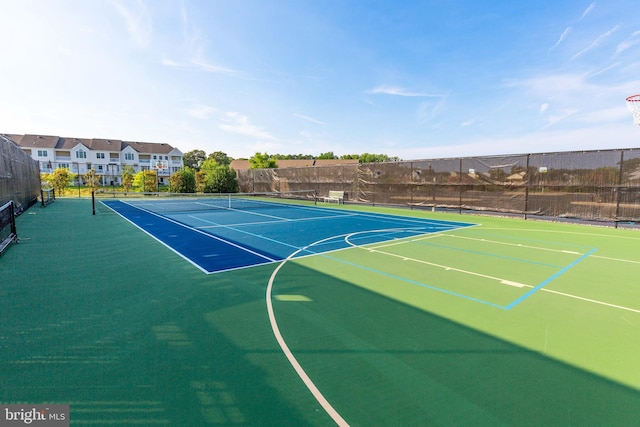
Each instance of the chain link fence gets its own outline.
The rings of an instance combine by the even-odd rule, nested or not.
[[[500,213],[512,215],[560,218],[607,222],[640,222],[640,149],[605,150],[455,158],[294,168],[238,170],[240,192],[290,191],[295,190],[315,190],[320,198],[326,197],[330,191],[344,191],[346,203],[399,206],[413,208]]]

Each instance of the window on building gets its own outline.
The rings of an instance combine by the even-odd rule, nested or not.
[[[104,159],[105,157],[105,153],[99,153],[101,152],[97,153],[96,154],[96,158],[99,159]]]
[[[82,150],[77,150],[75,153],[76,158],[81,159],[86,159],[87,155],[86,151]]]
[[[38,150],[38,157],[48,157],[48,152],[45,150]]]
[[[58,166],[58,168],[69,169],[70,169],[70,165],[67,163],[59,163]]]
[[[132,153],[125,153],[125,160],[134,160],[134,154]]]

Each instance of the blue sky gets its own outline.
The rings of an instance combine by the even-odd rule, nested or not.
[[[624,98],[640,92],[640,25],[637,0],[578,1],[448,0],[359,1],[349,0],[0,0],[2,23],[0,47],[0,133],[27,133],[168,143],[182,150],[222,151],[235,158],[248,157],[259,151],[271,154],[381,153],[407,160],[474,155],[640,147],[640,128],[634,126]]]

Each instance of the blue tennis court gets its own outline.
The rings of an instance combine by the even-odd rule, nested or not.
[[[102,203],[145,232],[205,272],[213,273],[280,261],[295,253],[299,257],[342,249],[354,245],[364,245],[432,233],[436,233],[475,225],[470,223],[412,218],[382,214],[364,213],[312,205],[301,205],[268,201],[251,201],[234,200],[232,205],[225,200],[221,202],[209,198],[176,200],[168,198],[160,200],[106,200]]]

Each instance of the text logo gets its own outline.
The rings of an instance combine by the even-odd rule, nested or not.
[[[0,405],[0,427],[30,426],[45,427],[69,427],[69,405],[21,404],[12,404],[8,405]]]

